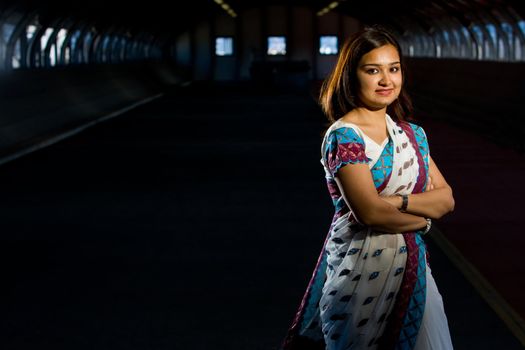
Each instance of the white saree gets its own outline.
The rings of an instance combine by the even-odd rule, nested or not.
[[[388,139],[380,146],[372,140],[356,125],[338,120],[327,131],[323,140],[321,162],[324,167],[331,194],[340,194],[347,208],[347,212],[335,216],[313,275],[302,303],[284,345],[284,349],[325,349],[329,350],[358,349],[384,349],[451,350],[452,346],[442,300],[427,265],[425,245],[419,231],[407,233],[391,234],[380,233],[358,222],[344,193],[336,173],[340,166],[345,164],[345,159],[357,159],[368,164],[370,169],[379,161]],[[417,193],[424,191],[428,170],[428,151],[425,158],[420,152],[411,126],[405,122],[397,123],[386,113],[386,121],[389,137],[393,144],[392,167],[390,174],[380,186],[376,186],[380,196]],[[364,142],[364,148],[355,142],[338,143],[332,153],[328,152],[328,137],[336,129],[355,134]]]

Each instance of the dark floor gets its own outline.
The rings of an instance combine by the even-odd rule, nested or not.
[[[308,94],[257,94],[248,88],[190,89],[174,90],[161,99],[44,149],[0,167],[1,252],[4,281],[0,306],[0,349],[193,349],[269,350],[278,348],[294,315],[314,266],[331,220],[332,210],[320,163],[320,141],[325,125],[321,113]],[[522,349],[519,343],[439,250],[429,241],[432,270],[444,300],[456,349]]]
[[[525,154],[498,143],[484,135],[477,135],[465,129],[453,128],[442,122],[428,120],[424,122],[430,143],[431,153],[453,189],[456,203],[454,212],[442,218],[440,223],[443,233],[499,292],[521,317],[525,320],[525,301],[521,279],[525,274],[525,262],[523,258],[522,248],[525,243],[523,224],[523,198],[525,198],[525,187],[520,185],[525,177]],[[525,324],[522,320],[521,327],[525,333]],[[505,124],[496,120],[494,124]]]

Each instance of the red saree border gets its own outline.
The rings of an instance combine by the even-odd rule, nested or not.
[[[332,228],[338,218],[345,214],[342,211],[334,215],[320,254],[304,295],[297,312],[282,344],[280,350],[325,350],[325,344],[323,340],[319,341],[315,341],[306,337],[300,335],[299,332],[307,304],[311,294],[312,286],[314,282],[323,258],[324,256],[326,245],[329,239]]]
[[[418,271],[419,249],[415,237],[415,232],[402,233],[407,247],[407,260],[405,266],[405,271],[399,292],[397,293],[396,300],[394,307],[389,317],[387,326],[383,334],[379,343],[379,349],[384,350],[390,350],[395,348],[400,335],[404,320],[418,277]],[[414,187],[411,193],[422,193],[426,180],[426,174],[424,160],[416,140],[414,131],[408,122],[402,122],[397,123],[406,134],[415,150],[419,167],[418,176]],[[428,256],[428,250],[425,255]]]

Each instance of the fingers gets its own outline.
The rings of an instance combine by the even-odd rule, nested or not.
[[[427,180],[427,182],[426,191],[430,191],[434,189],[434,185],[432,184],[432,180],[430,176],[429,176]]]

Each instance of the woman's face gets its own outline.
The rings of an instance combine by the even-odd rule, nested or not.
[[[399,55],[396,49],[393,45],[388,44],[375,49],[362,56],[357,68],[357,76],[359,84],[358,98],[367,107],[375,110],[384,108],[397,99],[400,93],[402,84],[402,75]]]

